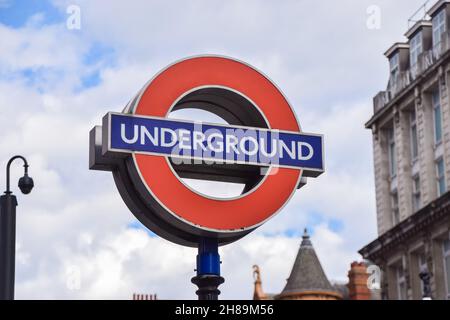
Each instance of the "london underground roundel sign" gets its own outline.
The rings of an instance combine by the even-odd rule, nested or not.
[[[323,139],[321,135],[303,133],[292,108],[278,88],[263,74],[247,64],[230,58],[218,56],[200,56],[182,60],[171,65],[155,76],[130,102],[121,113],[110,112],[104,116],[102,125],[92,129],[90,135],[90,169],[112,171],[117,186],[127,206],[142,223],[155,233],[173,242],[189,246],[196,246],[200,238],[209,237],[216,238],[220,245],[236,241],[258,227],[273,216],[284,206],[306,177],[316,177],[324,172],[323,159]],[[183,178],[243,183],[245,187],[240,196],[226,199],[209,197],[194,190],[184,182]],[[182,109],[201,109],[215,114],[226,121],[228,125],[171,119],[169,113]]]

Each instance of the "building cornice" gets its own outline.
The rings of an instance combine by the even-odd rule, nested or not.
[[[392,249],[398,248],[398,246],[416,236],[437,222],[441,221],[446,218],[450,218],[450,192],[449,192],[432,202],[385,233],[380,236],[375,240],[364,247],[358,252],[364,257],[362,258],[376,261],[381,256]]]
[[[427,11],[427,15],[431,16],[429,17],[434,17],[435,15],[441,8],[449,3],[450,3],[450,1],[448,0],[440,0],[435,4]]]
[[[402,49],[409,49],[409,44],[407,43],[403,43],[397,42],[388,49],[384,54],[387,58],[389,58],[399,50]]]
[[[424,28],[428,27],[430,28],[432,27],[432,23],[431,21],[423,20],[419,20],[421,21],[417,21],[405,34],[405,36],[409,39],[410,39],[418,32]]]

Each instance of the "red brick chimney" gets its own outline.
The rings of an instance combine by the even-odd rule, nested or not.
[[[348,274],[349,282],[347,286],[349,290],[349,300],[371,300],[371,293],[368,287],[367,283],[369,275],[367,272],[367,265],[363,262],[354,262],[351,264],[351,268]]]

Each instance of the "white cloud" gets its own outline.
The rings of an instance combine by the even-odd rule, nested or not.
[[[65,70],[80,66],[80,56],[86,48],[86,44],[82,42],[74,34],[66,33],[63,39],[60,35],[66,31],[62,25],[38,26],[32,24],[20,29],[13,29],[0,24],[0,36],[3,40],[0,44],[0,49],[2,53],[2,57],[0,66],[12,70],[31,68],[61,68]],[[33,22],[37,16],[32,18]]]

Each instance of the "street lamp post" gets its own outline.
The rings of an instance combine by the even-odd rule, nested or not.
[[[427,271],[425,270],[419,273],[419,278],[422,280],[423,284],[423,299],[421,300],[432,300],[431,295],[431,287],[430,283],[431,277],[430,273]]]
[[[0,300],[14,300],[15,266],[15,252],[16,230],[16,212],[17,200],[10,190],[10,167],[12,162],[17,159],[23,160],[24,164],[24,176],[20,178],[18,184],[19,188],[23,194],[29,194],[34,187],[34,183],[32,178],[28,176],[28,168],[29,166],[27,160],[21,156],[14,156],[8,161],[6,169],[6,190],[2,196],[0,196]]]

